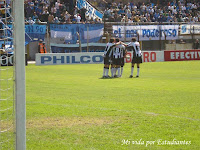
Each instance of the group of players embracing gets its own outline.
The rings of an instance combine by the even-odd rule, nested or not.
[[[103,78],[108,78],[121,77],[123,72],[124,60],[125,57],[126,59],[127,49],[133,51],[132,60],[131,73],[130,78],[132,78],[135,64],[137,64],[137,73],[136,77],[139,77],[140,67],[140,63],[142,63],[142,53],[140,49],[140,45],[136,38],[132,38],[132,42],[131,42],[128,44],[126,44],[122,42],[117,38],[116,39],[112,38],[111,38],[105,49],[104,54],[104,63]],[[109,67],[111,64],[111,76],[108,75],[109,71]]]

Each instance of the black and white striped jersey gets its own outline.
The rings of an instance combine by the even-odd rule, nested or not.
[[[131,49],[133,52],[133,57],[141,57],[142,55],[142,53],[140,49],[140,43],[138,42],[130,42],[128,45],[128,47],[131,47]]]
[[[125,56],[125,49],[126,49],[124,45],[117,45],[112,48],[111,57],[115,59],[122,58]]]
[[[113,47],[114,43],[107,43],[106,47],[104,51],[104,56],[108,56],[109,54],[108,53],[112,47]]]

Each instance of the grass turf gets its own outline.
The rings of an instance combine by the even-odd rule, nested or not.
[[[103,64],[70,65],[58,66],[40,66],[30,65],[26,67],[27,129],[27,150],[34,150],[106,150],[147,149],[158,150],[181,149],[196,150],[200,149],[200,91],[200,61],[189,61],[185,62],[173,62],[143,63],[141,66],[140,78],[128,78],[130,74],[130,64],[125,65],[122,78],[110,79],[102,79]],[[169,146],[169,141],[174,141],[178,144]],[[188,141],[187,145],[178,141]],[[147,145],[148,141],[152,141],[151,145]],[[137,69],[135,67],[134,75],[135,77]]]

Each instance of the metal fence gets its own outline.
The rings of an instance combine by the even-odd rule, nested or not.
[[[120,40],[127,43],[130,42],[133,37],[136,37],[141,44],[141,49],[146,51],[151,50],[155,50],[159,51],[164,50],[174,50],[193,49],[196,39],[200,39],[200,23],[164,23],[138,23],[116,22],[103,22],[105,23],[91,24],[57,24],[53,24],[47,25],[47,35],[45,36],[45,40],[48,52],[57,53],[62,53],[85,52],[100,52],[104,51],[106,44],[111,37],[120,38]],[[37,46],[37,42],[31,42],[27,47],[27,53],[31,54],[31,60],[34,60],[35,53],[38,53]]]
[[[158,50],[179,49],[191,49],[195,48],[193,46],[196,40],[200,38],[200,23],[168,23],[170,22],[162,23],[155,22],[151,23],[137,23],[117,22],[105,22],[104,25],[104,35],[109,38],[112,37],[121,38],[119,39],[125,42],[130,42],[132,37],[136,37],[138,41],[142,42],[142,49],[145,50]]]

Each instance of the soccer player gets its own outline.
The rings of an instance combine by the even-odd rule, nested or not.
[[[115,46],[111,49],[110,48],[109,55],[110,55],[112,59],[113,65],[115,65],[115,69],[118,71],[118,75],[117,77],[121,77],[120,67],[121,65],[121,61],[123,57],[124,59],[125,53],[125,46],[120,43],[118,38],[114,40],[116,41],[116,42]],[[115,76],[113,72],[112,77],[115,77]]]
[[[108,52],[109,50],[110,52],[110,49],[114,46],[115,42],[114,44],[115,40],[114,38],[111,38],[109,42],[108,42],[106,47],[104,51],[104,65],[103,74],[103,78],[108,78],[109,77],[108,72],[109,72],[110,58]]]
[[[138,41],[137,42],[136,38],[132,38],[132,42],[131,42],[126,46],[130,47],[133,52],[132,63],[131,73],[130,78],[134,77],[133,76],[134,66],[136,62],[137,65],[137,73],[136,77],[139,77],[140,67],[140,63],[142,63],[142,53],[140,49],[140,45]]]
[[[120,61],[121,65],[120,63],[121,69],[121,76],[122,76],[124,64],[125,64],[124,61],[125,56],[126,58],[127,50],[125,48],[122,52],[121,50],[121,60]]]

